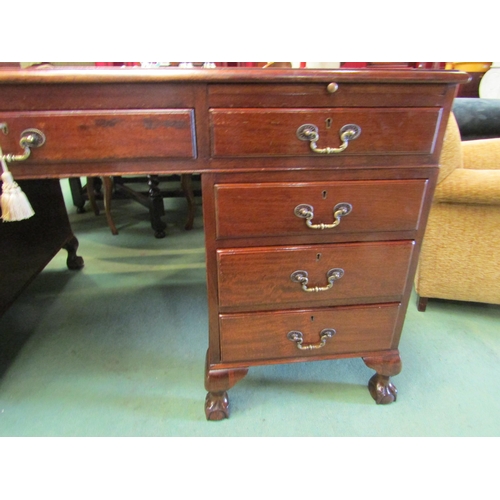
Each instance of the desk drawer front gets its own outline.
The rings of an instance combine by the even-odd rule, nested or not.
[[[328,84],[336,82],[326,82],[324,83],[283,84],[270,85],[261,83],[245,84],[214,84],[209,86],[209,106],[213,108],[234,107],[341,107],[393,107],[416,106],[442,106],[447,88],[440,84],[422,84],[406,85],[398,84],[354,83],[338,82],[336,87]]]
[[[330,182],[247,184],[224,184],[215,186],[216,206],[217,235],[218,239],[241,237],[308,235],[387,231],[409,231],[417,229],[427,180],[348,181]],[[353,208],[348,215],[341,217],[339,224],[335,227],[321,230],[308,227],[305,219],[295,215],[295,208],[301,205],[307,205],[313,209],[314,216],[311,220],[312,224],[332,224],[334,220],[334,208],[343,202],[348,204]]]
[[[220,327],[223,362],[253,361],[289,358],[307,358],[319,355],[323,356],[390,349],[396,320],[400,304],[384,304],[382,305],[343,307],[295,311],[265,312],[249,314],[224,314],[220,316]],[[327,339],[323,347],[315,349],[299,349],[296,343],[286,336],[291,332],[300,332],[303,337],[303,347],[320,343],[321,331],[334,330],[333,336]]]
[[[412,241],[362,243],[285,247],[268,247],[218,250],[217,254],[219,277],[218,289],[220,309],[227,312],[233,308],[240,310],[268,310],[295,307],[330,305],[339,305],[349,303],[400,301],[404,291],[413,245]],[[332,287],[326,291],[310,292],[304,291],[300,282],[293,281],[291,277],[295,271],[306,271],[309,288],[328,286],[328,272],[332,269],[343,269],[343,276],[334,282]]]
[[[32,157],[27,161],[46,162],[65,162],[154,158],[192,158],[196,157],[193,111],[188,109],[181,110],[152,110],[140,111],[128,110],[106,111],[83,111],[0,113],[0,121],[7,124],[9,133],[1,136],[3,153],[20,153],[19,138],[24,129],[35,128],[41,130],[47,138],[44,145],[32,150]]]
[[[361,129],[361,134],[356,139],[349,141],[349,145],[340,155],[368,155],[397,154],[427,155],[432,154],[441,112],[440,108],[334,108],[330,109],[211,109],[212,147],[212,157],[316,156],[324,156],[310,150],[309,141],[297,138],[297,131],[301,125],[310,124],[317,126],[319,136],[317,148],[338,148],[342,143],[339,132],[343,126],[350,124],[358,125]],[[331,158],[339,155],[331,153]]]

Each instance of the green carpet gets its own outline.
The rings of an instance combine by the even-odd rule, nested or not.
[[[207,344],[207,315],[203,231],[200,204],[194,230],[184,232],[185,200],[167,200],[167,238],[155,240],[144,208],[132,201],[116,200],[113,211],[120,235],[112,236],[102,215],[96,218],[92,212],[77,214],[70,201],[66,181],[62,181],[74,231],[80,242],[79,254],[86,260],[84,270],[73,272],[65,267],[66,252],[61,251],[0,320],[3,368],[0,383],[0,436],[300,436],[358,437],[381,436],[500,436],[499,382],[500,378],[500,306],[431,300],[425,314],[416,311],[415,296],[410,304],[400,346],[404,370],[393,380],[399,391],[397,403],[377,407],[365,387],[373,372],[358,359],[351,359],[250,368],[249,375],[230,390],[231,418],[220,422],[206,422],[204,412],[204,361]]]

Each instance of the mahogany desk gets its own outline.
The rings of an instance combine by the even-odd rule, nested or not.
[[[41,145],[31,148],[29,159],[9,164],[16,180],[89,176],[196,172],[202,175],[209,311],[209,330],[206,369],[206,418],[216,420],[229,416],[227,391],[255,365],[360,356],[375,373],[369,382],[369,392],[378,404],[394,402],[398,393],[390,378],[402,370],[398,346],[438,169],[438,162],[447,120],[458,84],[467,81],[468,74],[452,71],[394,70],[150,69],[90,69],[1,70],[0,80],[0,139],[4,154],[22,154],[19,141],[23,133]]]

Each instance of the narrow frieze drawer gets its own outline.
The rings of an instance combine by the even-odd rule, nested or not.
[[[12,113],[4,112],[0,113],[0,122],[6,124],[8,133],[2,135],[2,148],[4,152],[21,153],[19,139],[24,130],[36,129],[42,132],[45,137],[45,143],[41,146],[33,149],[29,162],[64,162],[111,161],[119,160],[172,158],[187,159],[196,157],[196,145],[194,127],[194,112],[190,109],[156,109],[158,110],[54,111],[24,112]]]
[[[271,107],[374,107],[443,106],[447,88],[440,84],[415,84],[410,86],[398,83],[369,83],[337,81],[333,80],[325,83],[279,84],[260,83],[246,84],[210,84],[208,91],[209,106],[214,108]]]

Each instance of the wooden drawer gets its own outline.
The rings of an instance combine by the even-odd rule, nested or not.
[[[337,148],[342,144],[338,133],[344,125],[355,124],[362,128],[359,138],[350,141],[348,147],[339,155],[384,155],[389,154],[428,155],[433,153],[441,112],[441,108],[341,108],[319,109],[278,109],[265,108],[261,109],[211,109],[212,157],[320,156],[326,156],[311,151],[308,141],[300,140],[297,136],[297,130],[301,125],[312,124],[318,128],[319,138],[317,142],[318,148]],[[339,156],[331,153],[330,157]]]
[[[227,184],[215,185],[216,211],[216,230],[218,239],[260,236],[280,236],[355,233],[360,232],[401,231],[416,230],[418,226],[424,193],[428,181],[423,179],[415,180],[392,180],[285,183]],[[352,206],[350,213],[340,219],[340,223],[335,227],[321,230],[308,227],[305,218],[298,217],[294,212],[298,205],[309,205],[313,210],[312,224],[332,224],[334,220],[334,208],[343,203]]]
[[[368,306],[358,306],[292,311],[266,312],[250,314],[220,314],[221,354],[222,362],[246,362],[290,358],[307,358],[320,356],[325,357],[343,354],[351,354],[390,349],[400,304],[383,304]],[[304,346],[310,344],[317,345],[320,341],[321,332],[334,329],[333,337],[327,338],[323,348],[302,350],[298,348],[297,343],[286,337],[291,332],[301,332]]]
[[[415,242],[407,241],[298,246],[294,247],[266,247],[217,250],[218,272],[218,291],[220,311],[243,310],[267,310],[299,307],[400,301],[405,288],[409,264]],[[303,290],[301,283],[292,281],[291,276],[295,271],[307,271],[308,287],[323,287],[328,285],[327,273],[332,269],[343,269],[343,277],[334,282],[333,286],[326,291],[308,292]]]
[[[255,83],[251,85],[241,84],[210,84],[208,94],[209,106],[213,108],[245,107],[378,107],[443,106],[446,90],[444,86],[439,84],[415,84],[411,86],[394,83],[369,83],[337,82],[338,86],[334,93],[330,92],[328,85],[335,81],[322,83],[280,84]]]
[[[4,112],[0,113],[0,121],[8,125],[8,134],[2,134],[1,140],[4,153],[18,154],[22,152],[19,143],[21,133],[26,129],[35,128],[41,130],[46,136],[46,143],[38,148],[33,148],[31,157],[27,162],[77,162],[84,161],[161,158],[195,158],[196,154],[193,110],[188,109],[159,109],[153,110],[65,111],[49,112],[49,111],[13,113]]]

